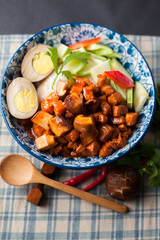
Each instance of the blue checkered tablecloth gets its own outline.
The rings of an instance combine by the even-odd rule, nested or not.
[[[141,188],[139,194],[133,199],[124,203],[130,208],[130,212],[124,215],[90,203],[49,187],[45,187],[44,192],[44,196],[40,206],[36,206],[26,201],[27,195],[33,185],[29,185],[18,187],[8,185],[0,178],[0,240],[52,240],[111,240],[129,240],[160,239],[160,187],[156,188],[149,187],[145,179],[142,180]],[[133,42],[142,53],[146,59],[153,73],[154,78],[156,82],[160,81],[160,37],[126,35],[126,37]],[[0,35],[0,80],[12,55],[22,43],[30,37],[30,35]],[[11,153],[19,153],[29,158],[36,166],[40,170],[42,163],[25,152],[15,141],[11,136],[5,125],[0,112],[0,159]],[[55,175],[55,179],[62,182],[74,176],[81,174],[85,170],[70,170],[58,169]],[[90,192],[101,196],[110,198],[105,187],[105,183],[103,183]],[[93,180],[96,176],[79,186],[83,187]],[[146,139],[150,140],[154,133],[148,133]]]

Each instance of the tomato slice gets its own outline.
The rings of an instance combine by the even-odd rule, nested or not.
[[[120,87],[125,88],[131,88],[135,86],[134,84],[126,75],[119,71],[105,71],[104,73],[106,77],[107,77],[112,80],[120,86]]]
[[[92,44],[94,44],[100,42],[101,38],[102,37],[97,37],[97,38],[86,40],[78,42],[77,42],[74,44],[69,45],[68,47],[73,50],[74,50],[78,49],[82,47],[86,47]]]

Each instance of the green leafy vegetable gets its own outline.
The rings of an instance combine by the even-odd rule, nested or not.
[[[85,52],[75,51],[77,52],[72,52],[67,56],[65,60],[61,66],[60,71],[61,71],[66,64],[73,60],[78,60],[83,63],[86,64],[87,64],[88,60],[88,59],[90,55],[89,53]]]
[[[65,65],[71,61],[74,60],[78,60],[83,63],[86,64],[87,64],[90,54],[86,52],[79,52],[81,51],[72,52],[67,56],[61,66],[59,72],[58,69],[58,52],[56,47],[50,47],[52,48],[47,48],[50,50],[45,53],[50,56],[53,63],[54,69],[57,75],[53,82],[52,87],[52,89],[56,81],[57,77],[60,73],[64,74],[69,80],[69,84],[72,84],[73,80],[72,74],[69,70],[65,71],[62,71]]]
[[[52,48],[47,48],[50,50],[45,53],[50,56],[54,67],[54,69],[57,75],[58,73],[58,52],[56,47],[50,47]]]
[[[157,131],[157,129],[160,129],[160,83],[158,83],[156,89],[156,108],[153,118],[151,126],[153,129]]]
[[[73,80],[72,73],[68,70],[64,71],[62,71],[62,74],[66,76],[69,80],[69,84],[72,84],[73,82]]]
[[[151,127],[152,130],[156,131],[156,136],[153,142],[151,143],[140,143],[127,154],[116,162],[120,165],[126,165],[131,167],[135,169],[142,175],[145,173],[149,176],[149,185],[153,187],[155,187],[160,186],[160,150],[157,145],[157,141],[160,136],[160,88],[160,84],[157,84],[156,93],[156,109]]]

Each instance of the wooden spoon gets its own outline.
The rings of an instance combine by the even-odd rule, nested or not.
[[[16,154],[11,154],[2,159],[0,166],[0,174],[4,181],[12,185],[22,185],[32,183],[41,183],[55,188],[80,198],[102,206],[116,211],[122,213],[126,213],[128,208],[124,205],[118,203],[108,199],[103,198],[98,196],[78,189],[64,184],[60,182],[53,180],[50,179],[42,175],[35,167],[26,157]]]

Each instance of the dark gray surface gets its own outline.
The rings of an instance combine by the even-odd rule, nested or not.
[[[0,34],[14,34],[18,33],[21,34],[25,33],[30,34],[36,33],[46,28],[59,24],[73,22],[87,22],[102,25],[124,34],[151,35],[160,36],[160,1],[158,0],[94,0],[0,0]]]

